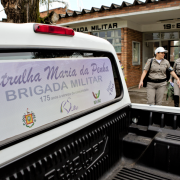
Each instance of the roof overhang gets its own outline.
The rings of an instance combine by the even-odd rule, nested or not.
[[[85,25],[83,26],[93,23],[91,24],[100,23],[114,21],[125,21],[132,22],[132,23],[140,25],[140,27],[144,25],[155,24],[167,19],[177,19],[180,21],[179,17],[180,19],[180,6],[175,6],[177,7],[172,7],[166,8],[156,9],[145,11],[141,11],[129,13],[120,14],[116,15],[100,17],[96,18],[86,19],[87,20],[74,21],[66,23],[59,24],[57,25],[64,26],[71,26],[69,27],[76,26],[80,26]],[[139,28],[138,30],[140,30]]]

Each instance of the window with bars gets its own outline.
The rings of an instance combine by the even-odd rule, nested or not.
[[[105,39],[109,41],[114,47],[116,52],[119,53],[121,52],[121,30],[119,29],[117,30],[111,30],[107,31],[93,32],[91,33],[92,35],[100,37]]]

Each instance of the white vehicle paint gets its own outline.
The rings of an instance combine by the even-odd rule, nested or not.
[[[0,51],[10,49],[21,49],[22,51],[29,48],[40,49],[40,48],[61,49],[67,50],[68,49],[82,50],[95,51],[101,51],[111,53],[114,57],[121,79],[123,89],[122,90],[123,92],[120,100],[114,102],[106,106],[102,107],[95,111],[91,111],[91,112],[79,118],[76,118],[72,121],[48,131],[41,134],[25,140],[14,145],[8,147],[0,151],[0,168],[14,161],[38,150],[39,149],[49,145],[50,144],[71,134],[100,120],[101,119],[110,115],[126,106],[130,105],[130,100],[127,88],[117,55],[112,45],[107,41],[103,39],[89,35],[81,33],[75,32],[75,36],[66,36],[47,34],[42,34],[34,32],[32,23],[28,24],[21,24],[1,23],[0,34]],[[4,119],[0,121],[2,125],[4,120]],[[19,136],[13,138],[19,138],[22,136],[18,135]],[[0,107],[4,108],[2,103]],[[4,110],[7,111],[7,109]]]

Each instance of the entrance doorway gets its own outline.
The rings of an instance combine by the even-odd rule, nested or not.
[[[144,55],[145,55],[143,59],[143,68],[145,64],[146,64],[147,60],[154,57],[154,52],[156,48],[160,46],[160,42],[158,41],[156,42],[146,42],[146,44],[144,48]]]
[[[175,61],[179,58],[180,58],[180,32],[178,31],[175,32],[160,32],[144,33],[143,54],[143,64],[142,62],[143,68],[148,59],[154,57],[154,52],[157,47],[164,47],[168,52],[169,53],[165,54],[165,59],[167,59],[170,63],[171,66],[173,66]]]
[[[169,64],[173,67],[175,61],[179,58],[180,58],[180,41],[174,41],[168,40],[170,41],[163,41],[159,42],[161,41],[153,42],[146,42],[146,45],[144,47],[144,51],[143,66],[143,68],[148,59],[152,58],[153,56],[154,58],[154,52],[156,48],[160,46],[164,47],[164,49],[168,50],[168,53],[165,54],[165,59],[166,59],[171,63]]]
[[[168,40],[170,41],[163,41],[161,42],[162,46],[163,47],[168,50],[168,52],[165,56],[165,60],[166,59],[171,63],[169,64],[173,67],[175,61],[179,58],[180,58],[180,41],[172,41]]]
[[[173,66],[175,61],[179,58],[180,58],[180,41],[170,41],[169,44],[169,53],[170,51],[168,59],[170,60],[171,67],[172,66]]]

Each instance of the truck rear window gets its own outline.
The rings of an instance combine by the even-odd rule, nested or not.
[[[0,50],[0,60],[15,60],[24,59],[22,60],[31,59],[38,59],[57,58],[83,58],[100,57],[107,57],[110,59],[113,70],[113,74],[114,78],[116,93],[116,97],[118,97],[121,95],[120,82],[118,79],[118,73],[114,57],[111,53],[105,52],[98,52],[86,51],[68,50],[50,50],[46,49],[46,50],[33,51],[33,50],[30,51],[28,50],[24,52],[18,51],[17,50],[11,51],[6,52],[8,51],[1,52]]]
[[[0,92],[2,97],[1,110],[2,118],[6,120],[7,126],[5,123],[0,132],[4,131],[3,135],[0,139],[0,146],[13,140],[28,136],[49,128],[69,121],[103,107],[120,99],[122,92],[121,84],[116,62],[113,55],[107,52],[82,51],[76,50],[54,50],[45,49],[41,50],[27,50],[22,52],[17,50],[0,52],[0,78]],[[9,131],[14,127],[10,124],[12,119],[18,123],[15,123],[17,127],[13,131]],[[11,109],[11,114],[8,113],[8,109]]]

